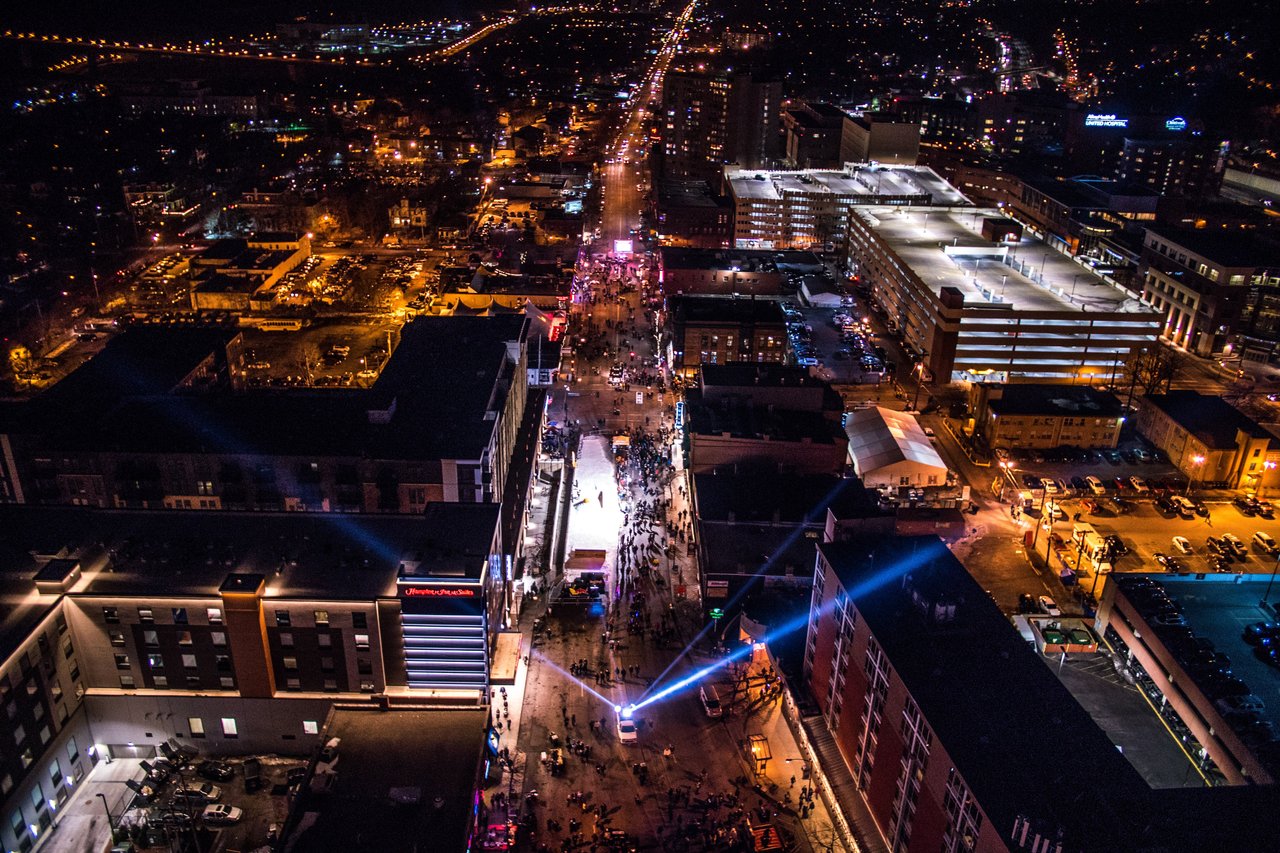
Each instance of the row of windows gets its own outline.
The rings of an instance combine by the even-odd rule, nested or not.
[[[223,625],[222,608],[208,606],[205,610],[206,623],[210,625]],[[110,624],[120,624],[120,608],[115,606],[103,606],[103,621]],[[170,610],[172,624],[189,624],[188,607],[177,607]],[[138,621],[144,624],[151,624],[156,622],[154,607],[138,607]],[[277,609],[275,613],[276,626],[287,627],[292,625],[293,616],[290,610]],[[330,615],[328,610],[313,610],[314,626],[322,628],[330,626]],[[360,611],[351,611],[352,624],[353,628],[367,628],[367,613]]]

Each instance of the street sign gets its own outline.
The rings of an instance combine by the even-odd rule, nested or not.
[[[637,405],[642,405],[644,401],[644,392],[636,392],[635,401]]]
[[[718,620],[724,617],[724,611],[720,608],[714,608],[710,610],[710,617],[714,620]]]

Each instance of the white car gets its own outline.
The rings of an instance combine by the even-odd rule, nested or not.
[[[1056,482],[1052,478],[1044,477],[1042,482],[1045,493],[1050,495],[1057,494],[1060,490]]]
[[[1054,521],[1061,521],[1067,519],[1067,513],[1058,503],[1051,501],[1045,504],[1045,517]]]
[[[1172,545],[1175,550],[1184,555],[1190,555],[1193,549],[1191,543],[1186,537],[1180,536],[1174,536],[1172,539]]]
[[[228,825],[236,823],[243,817],[242,809],[223,804],[208,805],[202,812],[203,822],[208,825]]]
[[[622,744],[632,744],[638,742],[638,730],[635,721],[627,717],[619,716],[617,722],[617,729],[619,740]]]
[[[1129,482],[1137,493],[1144,494],[1148,492],[1149,488],[1145,482],[1141,477],[1134,475],[1129,478]]]
[[[1046,614],[1052,617],[1060,617],[1063,615],[1053,598],[1047,595],[1040,595],[1037,600],[1040,607]]]

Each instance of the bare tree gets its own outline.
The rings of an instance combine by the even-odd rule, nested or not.
[[[1185,354],[1165,344],[1158,342],[1153,345],[1142,349],[1129,364],[1129,377],[1131,387],[1141,390],[1146,395],[1163,393],[1169,390],[1173,381],[1185,373],[1187,366],[1187,358]]]

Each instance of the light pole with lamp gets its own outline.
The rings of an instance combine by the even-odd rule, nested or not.
[[[1197,469],[1204,463],[1205,459],[1204,455],[1196,454],[1191,457],[1191,461]],[[1184,497],[1189,495],[1195,479],[1194,469],[1189,478],[1186,491],[1184,493]]]

